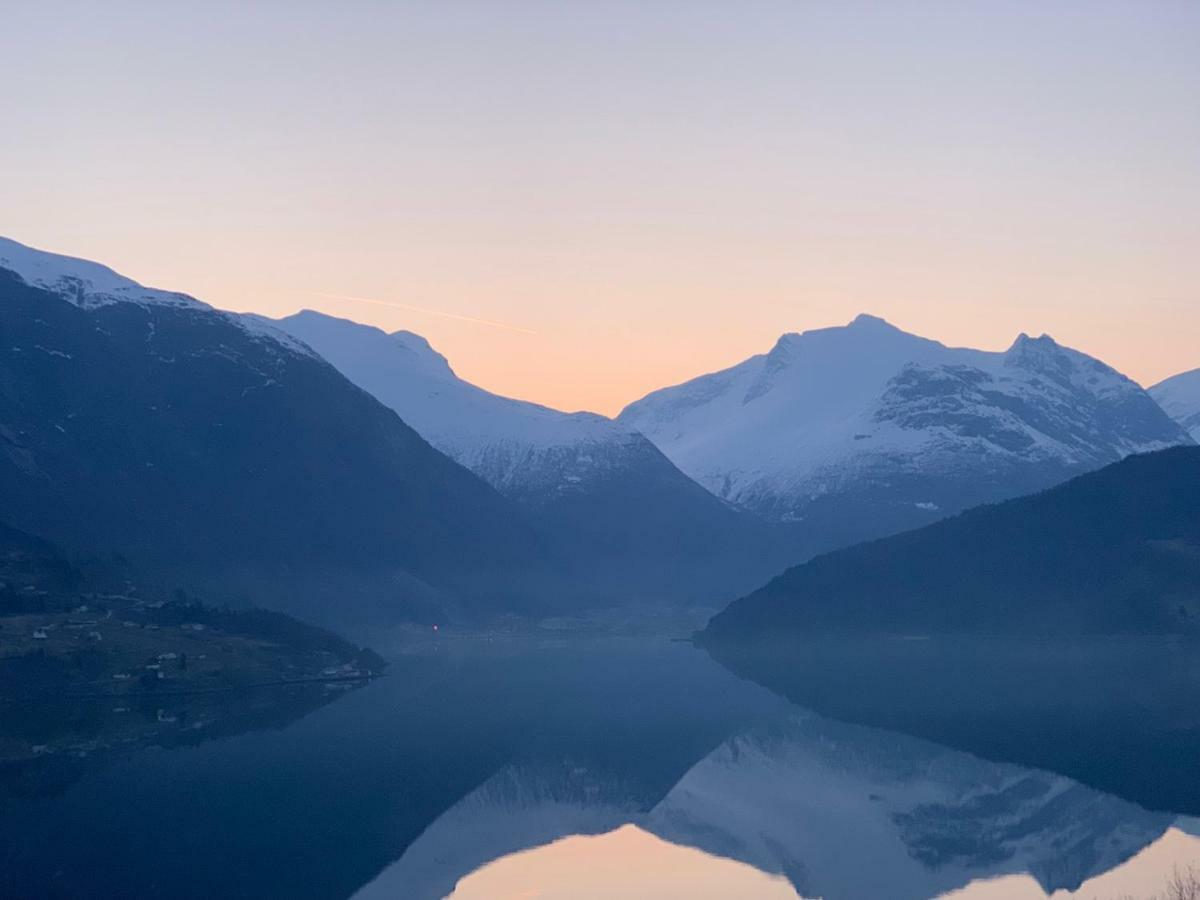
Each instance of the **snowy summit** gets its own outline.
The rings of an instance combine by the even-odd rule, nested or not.
[[[0,235],[0,268],[12,271],[30,286],[43,289],[84,309],[92,309],[113,304],[127,303],[150,307],[162,306],[205,313],[223,317],[257,339],[267,339],[292,351],[312,355],[308,348],[269,325],[259,317],[218,310],[186,294],[146,287],[96,262],[35,249]]]
[[[914,523],[898,511],[917,509],[931,519],[968,505],[1036,489],[1133,453],[1188,442],[1188,437],[1137,384],[1095,359],[1057,344],[1052,338],[1021,335],[1005,353],[953,348],[900,330],[880,318],[862,314],[846,326],[782,335],[772,350],[723,371],[655,392],[625,408],[617,420],[646,434],[681,469],[722,498],[780,519],[804,519],[830,498],[857,499],[897,525]]]

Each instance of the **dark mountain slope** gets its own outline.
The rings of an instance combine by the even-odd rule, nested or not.
[[[925,528],[825,555],[790,570],[713,618],[702,637],[709,641],[809,632],[906,633],[1097,633],[1194,631],[1200,622],[1200,448],[1180,447],[1129,458],[1039,494],[976,509]]]
[[[685,475],[641,434],[594,413],[565,413],[539,405],[492,394],[458,377],[447,360],[418,335],[404,331],[388,334],[376,328],[310,311],[271,323],[309,345],[354,382],[396,412],[434,446],[481,477],[519,506],[572,573],[575,601],[601,605],[714,604],[756,585],[811,554],[812,539],[794,523],[770,523],[717,498]]]
[[[20,612],[45,610],[49,598],[77,590],[83,582],[82,572],[74,566],[51,544],[0,522],[0,616]]]
[[[727,597],[778,572],[806,555],[807,535],[795,523],[772,523],[724,503],[681,473],[647,440],[625,449],[622,468],[595,475],[585,491],[562,492],[526,510],[532,523],[570,567],[577,581],[590,586],[594,601],[606,605],[618,601],[715,607]]]
[[[302,345],[264,333],[195,302],[113,302],[77,305],[62,294],[31,287],[11,271],[0,270],[0,515],[19,528],[46,536],[75,552],[118,552],[148,577],[198,590],[212,599],[237,595],[329,621],[370,611],[385,617],[426,614],[446,603],[464,601],[477,609],[508,610],[520,602],[521,573],[546,571],[534,538],[510,504],[483,482],[432,448],[395,415]]]

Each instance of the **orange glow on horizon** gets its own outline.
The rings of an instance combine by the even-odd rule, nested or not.
[[[1164,299],[1167,316],[1149,317],[1138,300],[1134,277],[1099,279],[1084,304],[1071,299],[1083,292],[1052,272],[1043,273],[1044,291],[1022,286],[1012,277],[969,290],[973,272],[949,268],[877,285],[867,273],[839,272],[804,286],[780,259],[772,277],[737,280],[719,259],[671,290],[635,285],[636,272],[611,285],[559,283],[554,272],[539,286],[532,281],[504,289],[451,281],[438,289],[431,279],[413,305],[401,299],[418,292],[349,287],[344,299],[311,286],[334,286],[343,263],[337,256],[316,256],[289,269],[253,265],[269,253],[264,245],[198,254],[182,252],[161,236],[140,253],[110,234],[72,241],[25,239],[35,247],[100,261],[147,285],[188,292],[218,307],[280,317],[308,307],[391,331],[405,329],[423,335],[446,357],[459,376],[493,392],[569,411],[588,410],[613,415],[648,392],[736,364],[751,355],[768,352],[782,333],[846,324],[862,311],[877,315],[905,330],[952,345],[1004,351],[1020,332],[1051,335],[1059,342],[1095,356],[1145,386],[1200,365],[1200,303]],[[1145,292],[1170,299],[1168,284]],[[359,297],[381,298],[379,304],[359,302]]]
[[[152,17],[30,3],[12,11],[7,59],[14,74],[3,157],[0,233],[35,247],[100,261],[148,285],[184,291],[222,308],[282,316],[307,307],[425,336],[465,378],[491,391],[564,409],[613,413],[648,392],[768,351],[781,333],[844,323],[865,311],[943,343],[1003,350],[1019,332],[1048,333],[1147,385],[1200,364],[1200,122],[1194,101],[1200,88],[1200,9],[1193,4],[1066,4],[949,4],[916,12],[888,4],[798,4],[772,1],[753,7],[675,4],[436,4],[417,8],[308,5],[282,20],[272,4],[234,4],[220,13],[175,4]]]

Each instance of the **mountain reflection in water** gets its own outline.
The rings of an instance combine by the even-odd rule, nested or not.
[[[1056,773],[1009,752],[1012,742],[970,747],[929,740],[929,717],[915,701],[880,728],[876,714],[896,692],[865,672],[866,651],[796,665],[813,683],[804,707],[735,676],[697,648],[660,639],[565,639],[557,641],[463,639],[396,648],[388,676],[277,730],[255,731],[193,747],[142,750],[88,772],[56,796],[0,799],[0,895],[7,897],[142,897],[444,898],[542,896],[707,897],[890,897],[1039,898],[1058,890],[1098,899],[1159,894],[1174,866],[1200,861],[1200,843],[1186,804],[1132,802],[1122,791],[1097,789],[1095,774],[1070,765]],[[1128,740],[1124,767],[1143,770],[1139,779],[1104,776],[1158,798],[1191,797],[1189,760],[1200,757],[1200,744],[1185,717],[1174,719],[1150,702],[1140,713],[1152,740]],[[1098,696],[1063,705],[1060,687],[1044,692],[1059,717],[1060,744],[1096,733],[1105,708],[1129,723],[1156,685],[1144,684],[1107,704]],[[1011,710],[1013,730],[1039,716],[1034,697]],[[1178,712],[1188,679],[1157,691]],[[879,679],[894,677],[885,653]],[[989,721],[1003,719],[1005,704],[998,701]],[[971,688],[957,683],[950,692],[957,700]],[[1087,754],[1059,752],[1068,763]]]
[[[393,897],[518,897],[537,884],[545,897],[591,896],[586,892],[604,887],[609,896],[626,896],[631,870],[655,871],[663,892],[636,896],[670,896],[705,871],[729,888],[726,896],[780,896],[767,875],[785,876],[799,896],[832,898],[929,898],[984,880],[1020,876],[1011,886],[1034,898],[1077,887],[1126,863],[1176,826],[1176,816],[1148,811],[1056,775],[983,760],[915,738],[793,711],[727,740],[694,766],[650,809],[641,808],[618,778],[580,769],[504,769],[438,819],[387,872],[357,895],[359,900]],[[1172,839],[1172,865],[1200,855],[1200,839]],[[668,876],[679,865],[675,847],[693,847],[705,852],[691,858],[691,869]],[[582,834],[604,835],[566,851],[560,837]],[[633,841],[621,828],[627,822],[659,840]],[[755,869],[722,868],[712,860],[735,860]],[[1153,867],[1139,866],[1138,873],[1153,883]],[[622,861],[628,847],[636,856]]]

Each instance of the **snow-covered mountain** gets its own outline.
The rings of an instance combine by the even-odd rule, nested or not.
[[[1163,834],[1174,818],[1092,790],[1059,775],[988,761],[901,734],[795,713],[789,718],[729,740],[694,766],[644,820],[643,826],[667,840],[745,862],[762,871],[787,875],[800,895],[837,900],[867,897],[924,900],[981,879],[1027,872],[1048,892],[1071,888],[1122,863]]]
[[[306,310],[271,324],[309,345],[353,381],[395,411],[438,449],[479,475],[503,493],[535,503],[545,502],[561,494],[587,492],[594,483],[631,466],[645,466],[648,457],[661,457],[659,465],[673,468],[640,433],[593,413],[565,413],[539,405],[495,395],[459,378],[443,355],[434,350],[425,338],[406,330],[387,334],[380,329]]]
[[[1150,388],[1149,393],[1172,418],[1187,430],[1195,441],[1200,442],[1200,368],[1169,378]]]
[[[855,900],[866,897],[924,900],[981,880],[1007,875],[1028,875],[1047,892],[1073,888],[1122,864],[1161,837],[1175,820],[1051,773],[992,762],[899,733],[839,722],[795,709],[777,720],[730,738],[694,764],[664,796],[648,799],[613,774],[598,774],[568,763],[506,766],[431,823],[397,860],[354,896],[360,900],[389,897],[436,898],[448,896],[457,882],[492,860],[541,847],[568,835],[605,833],[630,823],[667,841],[787,877],[800,896]]]
[[[581,587],[623,602],[675,602],[682,599],[695,606],[712,605],[751,588],[804,556],[794,530],[770,523],[714,497],[679,470],[656,446],[631,427],[592,413],[565,413],[532,403],[495,395],[459,378],[446,360],[423,338],[406,330],[393,333],[310,310],[270,323],[308,345],[355,383],[392,409],[429,442],[528,510],[548,542],[573,568]]]
[[[653,393],[623,410],[618,421],[645,434],[677,465],[719,497],[777,519],[806,521],[828,533],[833,546],[919,525],[968,506],[1036,490],[1130,454],[1191,441],[1139,386],[1092,357],[1059,345],[1052,338],[1021,335],[1005,353],[956,348],[906,333],[878,318],[862,315],[846,326],[783,335],[769,353],[751,358],[731,368]]]
[[[452,609],[485,615],[512,612],[543,587],[550,603],[561,597],[557,562],[550,559],[517,506],[427,443],[391,411],[350,382],[303,343],[252,317],[219,311],[186,295],[146,288],[102,266],[0,240],[0,510],[13,526],[56,542],[73,554],[127,559],[147,582],[184,588],[207,599],[247,598],[336,625],[359,617],[386,621],[414,617],[445,621]]]
[[[87,311],[115,304],[132,304],[147,307],[160,307],[206,314],[233,324],[254,339],[301,355],[312,356],[311,350],[259,317],[218,310],[203,302],[183,293],[146,287],[96,262],[35,249],[0,235],[0,268],[15,272],[28,285],[45,290]]]

